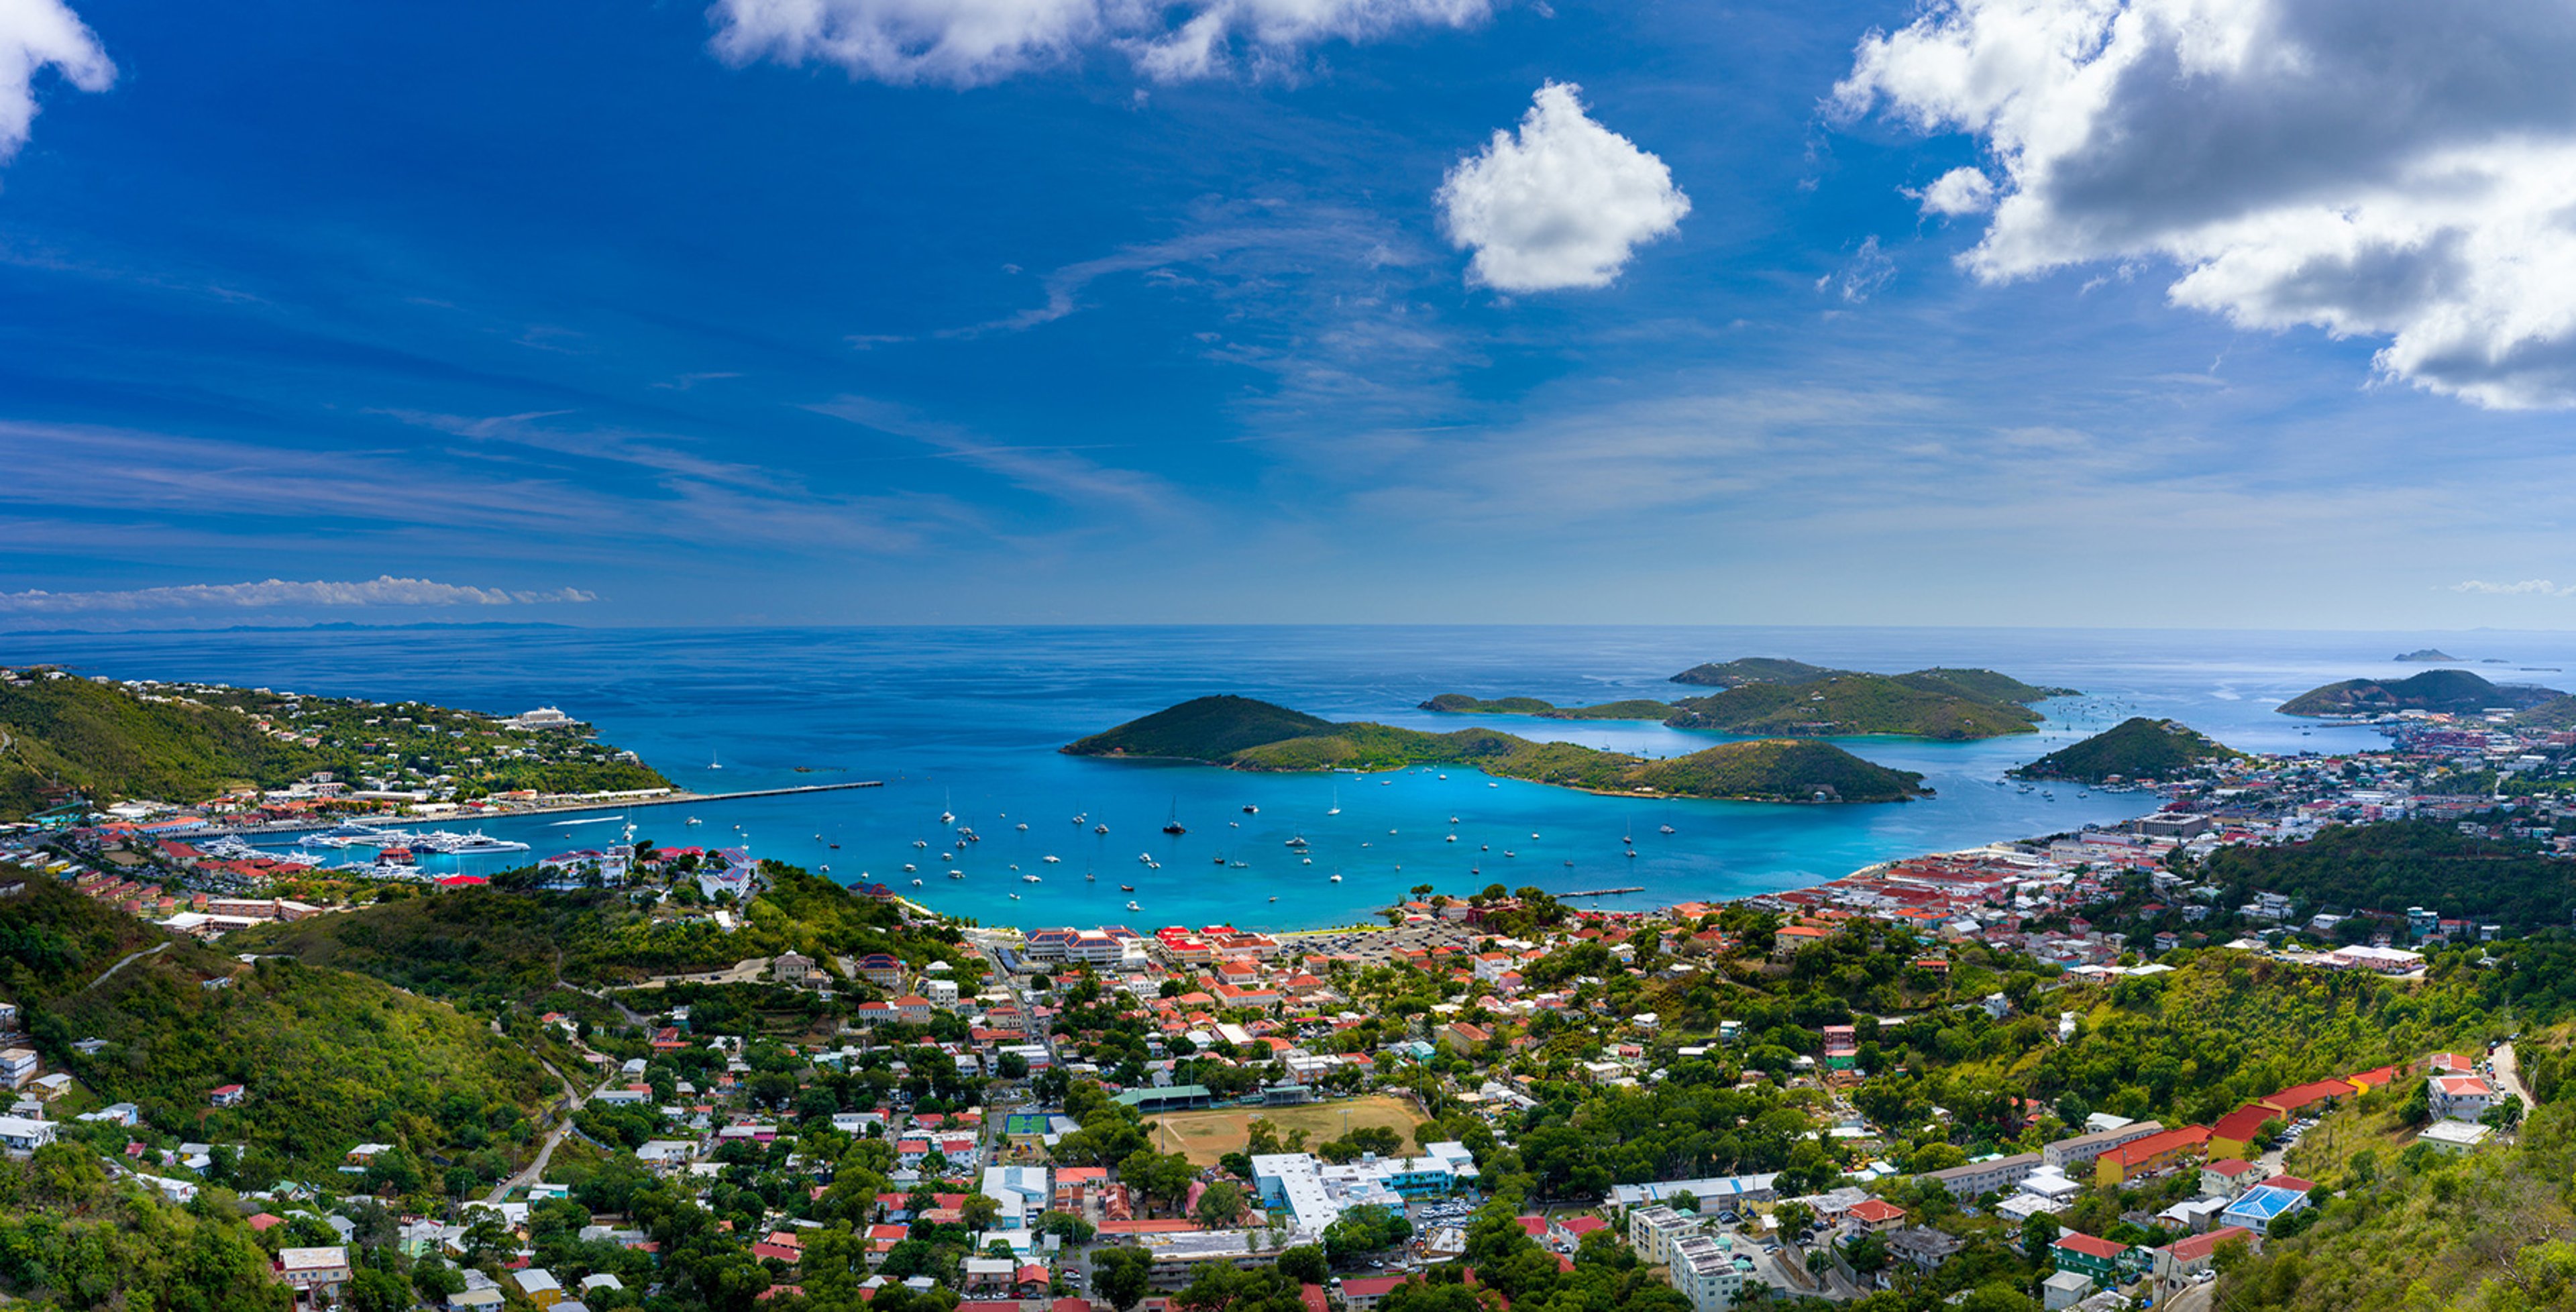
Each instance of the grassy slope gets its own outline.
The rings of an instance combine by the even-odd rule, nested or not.
[[[2369,909],[2395,914],[2414,904],[2435,908],[2448,915],[2493,919],[2520,931],[2565,924],[2576,903],[2576,864],[2544,857],[2526,847],[2459,833],[2455,825],[2436,821],[2404,821],[2355,826],[2329,826],[2308,842],[2274,847],[2232,846],[2213,853],[2202,869],[2206,879],[2223,887],[2230,901],[2243,901],[2257,891],[2273,891],[2338,911]]]
[[[2518,718],[2519,723],[2534,727],[2558,730],[2576,728],[2576,694],[2556,698],[2539,704],[2522,713]]]
[[[2035,731],[2039,715],[2018,704],[1969,695],[1948,679],[1839,673],[1805,684],[1752,683],[1681,702],[1673,726],[1741,733],[1787,733],[1835,735],[1894,734],[1956,741]]]
[[[2021,777],[2101,783],[2114,774],[2130,780],[2172,778],[2206,762],[2245,759],[2243,755],[2175,722],[2135,716],[2116,727],[2046,755],[2012,772]]]
[[[2313,689],[2279,706],[2278,713],[2305,716],[2378,712],[2412,709],[2452,713],[2471,713],[2493,707],[2533,707],[2562,696],[2556,691],[2520,686],[2501,686],[2465,669],[2430,670],[2399,680],[2353,679]]]
[[[194,802],[237,782],[284,783],[316,767],[314,753],[262,735],[246,717],[232,711],[172,702],[144,702],[118,688],[79,678],[38,679],[27,687],[0,685],[0,729],[11,739],[8,751],[0,756],[0,815],[21,816],[43,807],[42,790],[49,781],[76,787],[95,797],[132,796]]]
[[[613,893],[547,893],[468,889],[240,932],[226,945],[292,955],[307,963],[361,972],[409,989],[442,998],[537,1002],[556,990],[558,962],[563,980],[583,989],[632,985],[653,974],[685,973],[731,966],[741,959],[795,949],[811,955],[888,951],[918,964],[940,956],[971,978],[976,959],[952,944],[896,929],[897,912],[828,880],[786,867],[772,867],[773,886],[746,909],[741,927],[729,935],[708,923],[656,921]]]
[[[359,1139],[400,1137],[419,1153],[438,1151],[451,1140],[429,1111],[462,1096],[465,1119],[488,1122],[495,1106],[525,1111],[559,1090],[527,1053],[489,1033],[483,1022],[358,974],[272,961],[248,968],[229,955],[161,932],[43,877],[34,877],[23,894],[0,904],[0,950],[10,991],[34,1016],[34,1033],[48,1061],[66,1066],[105,1101],[134,1101],[158,1126],[216,1133],[315,1164],[326,1164]],[[205,1091],[232,1081],[250,1085],[257,1097],[233,1111],[206,1113]],[[133,961],[93,988],[92,982],[124,954],[165,942],[171,946]],[[69,1051],[71,1040],[105,1038],[114,1045],[91,1057]],[[232,977],[230,986],[206,989],[203,980]]]
[[[1203,698],[1072,744],[1063,750],[1077,755],[1162,755],[1252,770],[1380,769],[1433,764],[1469,765],[1498,776],[1605,792],[1655,791],[1693,797],[1807,801],[1824,789],[1847,801],[1897,800],[1919,792],[1920,774],[1883,769],[1826,744],[1806,744],[1795,752],[1778,743],[1729,743],[1660,763],[1564,743],[1535,742],[1483,727],[1438,734],[1373,723],[1332,724],[1243,698]],[[1239,746],[1247,739],[1307,722],[1323,725],[1324,732],[1306,731]],[[1173,733],[1171,725],[1194,725],[1208,735],[1202,746]],[[1156,747],[1150,754],[1135,749],[1137,742]]]

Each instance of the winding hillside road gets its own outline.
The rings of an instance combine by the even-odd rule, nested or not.
[[[84,987],[84,991],[95,989],[127,965],[140,958],[158,954],[165,951],[172,945],[172,941],[164,941],[155,947],[130,954],[114,964]]]

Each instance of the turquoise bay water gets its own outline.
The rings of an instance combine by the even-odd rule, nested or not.
[[[413,698],[501,713],[557,704],[693,790],[718,791],[879,778],[885,788],[635,810],[638,835],[668,844],[749,845],[755,854],[890,883],[936,908],[993,923],[1235,924],[1276,929],[1359,922],[1418,883],[1463,893],[1493,882],[1559,891],[1642,885],[1645,893],[1597,899],[1608,907],[1739,896],[1830,879],[1877,860],[2131,819],[2153,799],[2057,788],[2054,802],[1994,783],[2004,770],[2134,713],[2175,717],[2242,749],[2330,751],[2382,741],[2368,730],[2316,728],[2272,713],[2283,699],[2333,678],[2414,673],[2390,655],[2434,645],[2495,679],[2569,685],[2552,667],[2576,670],[2576,635],[1723,628],[1310,628],[627,630],[520,629],[17,636],[0,648],[8,662],[52,661],[111,676],[196,679],[388,700]],[[1457,770],[1275,777],[1189,766],[1066,758],[1060,744],[1197,694],[1242,692],[1321,715],[1446,730],[1481,721],[1520,734],[1664,756],[1726,739],[1659,726],[1436,715],[1414,707],[1437,692],[1535,695],[1563,704],[1690,694],[1667,676],[1702,661],[1755,654],[1891,672],[1930,665],[1983,666],[2088,695],[2048,702],[2043,733],[1963,744],[1851,738],[1842,745],[1871,760],[1924,773],[1936,797],[1902,804],[1822,807],[1603,798]],[[531,843],[537,855],[609,841],[619,826],[536,817],[487,823],[486,832]],[[945,807],[985,837],[961,848],[937,821]],[[1157,832],[1170,815],[1190,830],[1176,839]]]

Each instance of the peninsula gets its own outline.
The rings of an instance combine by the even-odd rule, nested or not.
[[[2169,780],[2190,774],[2205,765],[2232,763],[2251,759],[2175,721],[2136,716],[2106,731],[2039,758],[2011,772],[2015,777],[2074,781],[2091,784]]]
[[[2385,714],[2405,710],[2453,714],[2471,714],[2490,709],[2528,710],[2564,696],[2559,690],[2519,684],[2496,684],[2473,672],[2457,669],[2433,669],[2399,680],[2351,679],[2315,688],[2277,707],[2279,714],[2308,717]]]
[[[1538,698],[1516,696],[1484,700],[1466,694],[1441,694],[1419,704],[1417,708],[1455,714],[1504,714],[1563,720],[1664,721],[1677,713],[1674,705],[1650,699],[1633,699],[1581,707],[1559,707]]]
[[[1540,743],[1482,727],[1437,734],[1368,722],[1338,723],[1239,695],[1196,698],[1060,748],[1076,756],[1177,759],[1252,771],[1386,770],[1416,765],[1456,765],[1477,768],[1491,775],[1608,794],[1783,802],[1884,802],[1926,795],[1919,773],[1880,767],[1829,744],[1778,740],[1723,744],[1685,756],[1657,760],[1563,743]]]
[[[420,801],[466,802],[508,794],[526,797],[671,789],[670,781],[632,754],[597,740],[588,725],[547,707],[509,718],[412,702],[386,703],[208,684],[95,678],[41,665],[0,671],[0,819],[22,819],[78,797],[97,803],[139,798],[191,805],[230,795],[254,806],[268,792],[296,792],[308,803]]]
[[[2051,697],[2076,695],[2074,690],[2036,686],[1990,670],[1933,668],[1895,675],[1839,670],[1781,658],[1748,658],[1697,666],[1671,677],[1673,682],[1720,688],[1718,693],[1668,703],[1638,698],[1584,707],[1559,707],[1541,699],[1517,696],[1489,700],[1453,692],[1420,703],[1420,708],[1447,713],[1523,715],[1560,720],[1657,720],[1672,727],[1746,734],[1813,736],[1910,736],[1956,741],[2034,732],[2042,717],[2029,705]]]

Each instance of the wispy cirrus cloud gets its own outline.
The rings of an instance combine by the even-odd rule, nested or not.
[[[1146,473],[1101,464],[1079,453],[1082,448],[1064,445],[1026,445],[993,442],[960,425],[926,416],[901,404],[864,396],[846,395],[805,407],[814,412],[922,443],[946,457],[998,476],[1017,487],[1075,505],[1092,506],[1107,503],[1166,516],[1187,506],[1187,495],[1164,479]]]
[[[427,579],[383,575],[374,579],[351,581],[270,579],[251,582],[165,586],[138,589],[60,592],[37,589],[0,593],[0,614],[43,614],[291,607],[428,607],[581,604],[599,600],[595,593],[572,587],[537,590],[521,590],[446,583]]]

